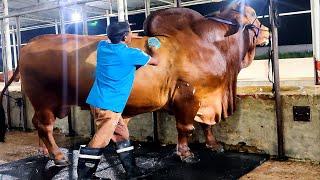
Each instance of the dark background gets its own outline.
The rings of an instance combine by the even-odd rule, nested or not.
[[[311,19],[310,13],[298,15],[286,16],[280,17],[279,38],[279,45],[312,44]],[[278,0],[278,11],[279,13],[310,10],[310,0]],[[48,28],[27,31],[22,32],[22,42],[25,43],[32,38],[39,35],[44,34],[54,34],[55,32],[54,27]],[[216,11],[220,8],[220,3],[210,3],[206,4],[191,6],[187,7],[197,11],[204,15]],[[98,34],[102,34],[106,33],[106,20],[97,20],[97,23],[88,22],[88,30],[90,35]],[[267,0],[247,0],[246,2],[250,5],[255,9],[258,16],[264,14],[268,14],[268,8],[265,9]],[[142,29],[142,25],[145,18],[144,12],[141,14],[133,15],[129,16],[129,22],[135,24],[130,27],[134,30]],[[72,33],[81,34],[82,30],[81,22],[77,24],[71,24],[66,26],[67,33]],[[269,18],[261,19],[259,20],[269,27]],[[113,17],[111,21],[115,21],[117,19]],[[96,24],[95,26],[92,24]]]

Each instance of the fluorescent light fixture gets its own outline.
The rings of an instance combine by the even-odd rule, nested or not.
[[[82,20],[82,16],[81,15],[79,12],[76,11],[72,13],[71,16],[71,20],[74,22],[78,22]]]

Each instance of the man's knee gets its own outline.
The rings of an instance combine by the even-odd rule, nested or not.
[[[128,126],[124,123],[122,119],[120,119],[116,127],[112,140],[115,142],[123,141],[125,140],[129,140],[129,133]]]
[[[120,115],[121,114],[117,113],[107,110],[102,110],[98,108],[94,108],[94,112],[93,114],[95,122],[96,125],[98,129],[105,124],[108,123],[108,125],[116,126],[117,125],[119,121]]]

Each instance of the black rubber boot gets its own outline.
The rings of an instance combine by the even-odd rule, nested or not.
[[[131,145],[129,140],[125,140],[125,141],[118,142],[116,143],[117,151],[118,154],[122,164],[126,172],[127,179],[133,180],[137,179],[141,179],[147,177],[149,174],[144,171],[143,171],[136,165],[135,158],[133,153],[133,149],[135,149]]]
[[[103,148],[91,148],[83,146],[81,146],[79,152],[78,166],[77,167],[78,179],[100,179],[93,174],[95,173],[97,168],[100,161],[103,150]]]

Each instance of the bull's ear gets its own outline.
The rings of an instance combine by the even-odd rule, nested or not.
[[[230,5],[232,9],[239,12],[243,12],[243,10],[245,5],[245,1],[243,0],[239,0],[235,1]]]
[[[226,10],[231,10],[231,9],[236,11],[241,12],[241,10],[244,6],[245,2],[244,4],[244,0],[228,0],[220,2],[220,11],[222,12]]]
[[[240,29],[234,26],[232,26],[226,33],[224,36],[225,37],[227,37],[237,33],[239,30]]]
[[[222,12],[229,8],[230,2],[228,1],[221,1],[220,3],[219,1],[219,6],[220,12]]]
[[[215,11],[204,16],[206,17],[217,16],[219,14],[220,14],[221,11],[220,10],[216,11]]]

